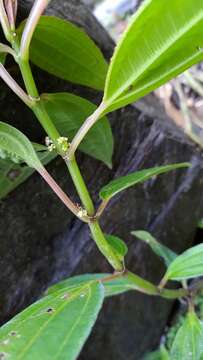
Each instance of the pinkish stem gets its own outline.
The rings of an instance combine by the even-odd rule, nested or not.
[[[81,211],[71,200],[64,192],[51,176],[44,167],[38,169],[37,170],[47,183],[50,187],[60,199],[69,210],[75,215],[81,219],[79,220],[81,220],[87,223],[89,222],[89,217],[84,215],[80,215]]]
[[[50,0],[35,0],[34,4],[31,11],[25,26],[22,36],[20,48],[20,54],[21,60],[28,60],[29,56],[29,49],[31,40],[35,29],[40,18],[40,17],[46,8]]]

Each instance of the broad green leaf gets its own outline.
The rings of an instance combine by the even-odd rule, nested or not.
[[[40,161],[37,156],[35,151],[31,143],[25,135],[15,128],[10,125],[3,122],[0,122],[0,142],[1,158],[5,153],[5,156],[10,155],[8,156],[14,160],[18,161],[18,160],[26,162],[28,166],[29,166],[36,169],[40,168],[42,166]]]
[[[91,281],[96,282],[99,280],[101,281],[104,287],[105,291],[105,297],[113,296],[124,293],[131,290],[137,290],[145,293],[154,295],[158,294],[158,293],[154,285],[136,275],[130,273],[118,277],[112,278],[112,274],[102,273],[104,274],[88,274],[76,276],[69,278],[58,283],[52,286],[47,290],[46,294],[51,294],[57,291],[67,289],[67,291],[75,289]]]
[[[127,246],[123,240],[118,237],[114,235],[111,235],[105,234],[105,237],[108,243],[109,243],[116,253],[117,257],[119,258],[119,260],[123,261],[126,254],[127,254],[128,250]]]
[[[168,267],[173,260],[177,257],[177,254],[164,245],[163,245],[156,240],[149,232],[140,230],[141,231],[134,231],[130,233],[135,236],[139,239],[147,243],[151,248],[154,253],[163,259],[167,267]]]
[[[22,183],[34,173],[34,169],[27,166],[22,166],[19,164],[14,163],[11,161],[0,159],[0,199],[4,198],[6,196],[17,187]],[[37,153],[40,160],[43,165],[46,165],[52,160],[56,157],[56,153],[52,152],[44,151],[42,151]]]
[[[84,85],[101,90],[104,88],[104,84],[107,71],[107,64],[100,50],[84,31],[75,25],[69,22],[53,16],[42,16],[38,24],[32,39],[30,50],[30,58],[33,63],[42,69],[60,78],[76,83]],[[25,23],[24,21],[16,32],[21,36]]]
[[[121,38],[115,50],[107,76],[105,88],[104,101],[107,112],[111,111],[124,106],[137,100],[187,69],[194,64],[203,60],[203,0],[171,0],[167,2],[167,9],[165,0],[146,0],[134,15],[131,22]]]
[[[88,337],[103,303],[104,294],[103,287],[99,282],[95,283],[90,282],[76,290],[70,291],[58,291],[47,296],[29,307],[15,317],[0,329],[0,352],[5,354],[11,360],[36,360],[40,359],[47,360],[53,359],[62,360],[75,360],[78,356],[84,343]]]
[[[42,101],[46,110],[50,116],[56,127],[62,136],[68,136],[69,140],[71,140],[79,129],[87,117],[95,111],[96,106],[89,101],[78,96],[68,93],[58,93],[54,94],[42,94]],[[107,118],[103,117],[92,127],[82,142],[79,147],[80,150],[102,161],[110,167],[112,163],[113,143],[113,138],[109,122]]]
[[[176,259],[170,264],[164,277],[165,280],[181,280],[193,278],[200,276],[203,276],[203,244],[202,244],[195,246],[187,250],[180,255],[176,257]]]
[[[189,312],[187,315],[185,320],[183,324],[180,328],[175,338],[171,351],[171,360],[201,360],[203,353],[203,326],[201,321],[199,320],[194,312]]]
[[[111,181],[100,190],[100,198],[104,200],[108,200],[120,192],[132,186],[145,181],[153,177],[154,176],[165,173],[171,171],[175,169],[182,168],[190,166],[190,164],[188,163],[181,163],[179,164],[175,164],[152,168],[138,171]]]

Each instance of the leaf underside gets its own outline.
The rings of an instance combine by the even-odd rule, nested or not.
[[[21,132],[19,130],[8,124],[3,122],[0,122],[0,150],[7,153],[10,157],[14,156],[20,160],[25,162],[29,166],[36,169],[40,168],[42,166],[40,161],[35,151],[33,146],[26,136]]]
[[[203,0],[170,0],[167,4],[166,9],[166,2],[162,0],[146,0],[139,8],[117,46],[112,59],[107,76],[105,88],[104,101],[106,104],[106,112],[109,112],[133,102],[137,100],[182,72],[194,64],[200,62],[203,58]]]

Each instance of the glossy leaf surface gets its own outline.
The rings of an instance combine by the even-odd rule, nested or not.
[[[109,112],[133,102],[155,89],[196,63],[202,61],[203,57],[203,4],[202,0],[171,0],[167,2],[167,10],[166,7],[166,2],[162,0],[145,0],[133,17],[131,22],[121,38],[114,53],[108,73],[105,89],[104,101]]]
[[[103,89],[107,70],[107,65],[100,50],[84,31],[75,25],[69,22],[53,16],[42,16],[37,26],[31,43],[30,52],[30,58],[33,63],[42,69],[56,76],[74,83],[85,85],[97,89]],[[16,32],[21,36],[25,23],[23,22]]]
[[[17,162],[19,160],[26,162],[28,166],[37,169],[42,166],[31,143],[26,136],[17,129],[10,125],[2,122],[0,122],[0,143],[1,157],[9,155],[10,158]]]
[[[167,271],[164,277],[164,279],[169,280],[181,280],[193,278],[200,276],[203,276],[203,244],[202,244],[195,246],[187,250],[177,257],[176,258],[169,266]]]
[[[111,198],[120,192],[128,188],[137,184],[145,181],[153,177],[154,176],[161,174],[180,168],[188,167],[191,164],[185,163],[181,163],[179,164],[175,164],[152,168],[138,171],[130,174],[111,181],[111,182],[104,186],[100,191],[100,198],[104,200],[107,200]]]
[[[55,94],[43,94],[42,99],[44,106],[61,135],[69,137],[68,138],[70,142],[88,116],[96,110],[96,106],[89,101],[78,96],[68,93],[57,93]],[[92,127],[78,148],[87,154],[100,160],[110,167],[112,163],[113,143],[113,138],[111,128],[107,118],[103,117]]]
[[[104,295],[103,286],[98,282],[96,283],[89,283],[74,291],[67,292],[62,290],[51,294],[43,298],[39,301],[29,307],[10,321],[0,329],[0,352],[4,353],[12,360],[20,359],[23,360],[36,360],[40,359],[47,360],[53,359],[62,360],[75,360],[79,354],[81,349],[89,334],[95,322],[102,305]]]
[[[189,312],[183,324],[180,328],[175,338],[174,342],[172,346],[170,359],[177,360],[202,360],[203,352],[203,326],[201,321],[199,320],[194,312]]]
[[[111,246],[114,250],[115,251],[118,258],[123,261],[124,258],[128,251],[128,250],[127,246],[123,240],[118,237],[114,235],[111,235],[105,234],[105,237],[107,241]]]
[[[154,253],[163,259],[167,267],[168,267],[173,260],[177,257],[177,254],[175,253],[167,247],[157,241],[149,232],[140,230],[141,231],[134,231],[130,233],[135,236],[139,239],[143,241],[149,245]]]

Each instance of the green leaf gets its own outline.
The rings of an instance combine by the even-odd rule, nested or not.
[[[141,231],[132,231],[131,234],[135,236],[139,239],[147,243],[151,248],[154,253],[163,259],[167,267],[168,267],[173,260],[177,257],[177,254],[164,245],[163,245],[156,240],[149,232],[140,230]]]
[[[104,274],[88,274],[76,276],[69,278],[58,283],[49,288],[46,293],[51,294],[57,291],[66,289],[67,291],[75,289],[89,282],[89,281],[93,281],[97,282],[98,280],[102,281],[105,291],[105,297],[113,296],[124,293],[131,290],[136,290],[147,293],[152,293],[157,294],[157,290],[152,284],[145,280],[134,274],[129,273],[126,275],[116,277],[112,279],[112,274],[102,273]],[[144,288],[147,291],[143,291]],[[108,277],[110,279],[107,281]]]
[[[14,163],[11,161],[0,159],[0,199],[4,198],[6,196],[17,187],[22,183],[34,173],[34,169],[27,166],[22,166],[19,164]],[[41,151],[37,153],[40,160],[43,165],[47,165],[48,163],[56,157],[56,153],[47,151]]]
[[[14,360],[18,359],[25,360],[36,360],[40,359],[47,360],[53,359],[62,360],[66,359],[71,360],[75,360],[78,356],[83,345],[89,335],[92,328],[95,322],[102,305],[104,296],[103,286],[99,283],[90,283],[76,290],[67,292],[62,290],[51,294],[43,298],[39,301],[29,307],[15,317],[0,329],[0,352],[8,356],[10,360]]]
[[[118,237],[114,235],[111,235],[105,234],[105,237],[110,246],[113,248],[116,254],[119,259],[119,260],[123,261],[126,254],[127,254],[128,250],[127,246],[123,240]]]
[[[104,200],[108,200],[120,192],[132,186],[145,181],[153,177],[154,176],[165,173],[171,171],[175,169],[182,168],[190,166],[190,164],[188,163],[181,163],[179,164],[175,164],[152,168],[138,171],[111,181],[100,190],[100,198]]]
[[[180,328],[175,338],[171,351],[171,360],[200,360],[203,353],[203,327],[202,323],[197,317],[194,312],[189,312],[183,324]]]
[[[193,278],[200,276],[203,276],[203,244],[199,245],[195,246],[187,250],[180,255],[176,257],[176,259],[170,264],[166,273],[164,277],[165,280],[178,280],[176,281]]]
[[[46,110],[60,133],[64,136],[68,136],[69,140],[72,140],[74,136],[77,132],[87,117],[95,111],[96,106],[89,101],[78,96],[68,93],[58,93],[54,94],[42,94],[42,101]],[[104,162],[107,166],[111,167],[112,163],[113,143],[113,138],[109,122],[107,118],[103,117],[92,127],[82,142],[79,147],[80,150]]]
[[[112,59],[107,76],[105,88],[104,101],[106,108],[106,112],[112,111],[133,102],[147,94],[187,69],[194,64],[200,62],[203,58],[203,38],[202,34],[203,22],[203,0],[171,0],[167,2],[167,10],[166,7],[166,1],[160,0],[146,0],[134,15],[131,22],[117,46]]]
[[[6,157],[7,155],[15,161],[22,160],[27,163],[27,165],[38,170],[42,165],[36,154],[36,153],[31,143],[25,135],[15,128],[10,125],[3,122],[0,122],[0,149],[3,153],[0,155],[5,154]]]
[[[32,39],[30,50],[30,58],[33,63],[42,69],[58,77],[71,82],[84,85],[101,90],[104,88],[104,84],[107,71],[107,64],[100,50],[84,31],[70,22],[51,16],[42,16],[38,24]],[[24,21],[16,32],[21,36],[25,23]]]

